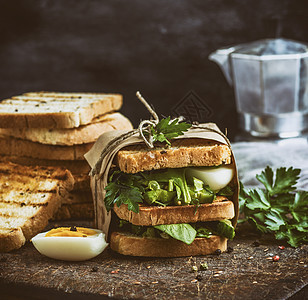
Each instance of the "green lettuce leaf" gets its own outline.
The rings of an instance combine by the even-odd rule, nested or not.
[[[181,241],[189,245],[193,242],[196,236],[197,232],[190,224],[171,224],[167,225],[157,225],[153,227],[155,228],[163,232],[164,232],[173,238]]]
[[[228,239],[232,240],[233,239],[235,235],[235,231],[230,220],[219,220],[221,221],[217,221],[207,222],[206,225],[211,231],[214,234],[225,237]]]

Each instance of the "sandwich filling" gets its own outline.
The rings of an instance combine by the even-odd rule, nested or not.
[[[118,224],[119,230],[136,236],[148,238],[162,238],[166,239],[173,238],[177,240],[181,241],[189,245],[197,238],[209,238],[213,235],[218,235],[226,238],[232,240],[235,235],[234,227],[232,225],[230,220],[224,220],[208,222],[201,222],[190,224],[185,223],[175,224],[165,224],[153,226],[144,226],[136,225],[132,224],[127,221],[119,219]]]
[[[164,169],[141,172],[134,174],[125,173],[117,169],[112,170],[109,178],[109,182],[106,187],[105,204],[107,211],[110,211],[115,205],[119,207],[123,204],[126,204],[128,210],[134,213],[139,213],[139,205],[154,206],[181,206],[194,205],[196,212],[200,205],[214,202],[218,196],[232,197],[234,190],[232,179],[234,175],[234,169],[230,166],[221,165],[217,167],[190,167],[170,169]],[[214,234],[231,239],[234,237],[234,229],[230,221],[226,220],[206,222],[199,222],[191,224],[165,224],[153,226],[146,226],[134,225],[126,221],[119,219],[118,226],[121,231],[125,231],[138,236],[152,238],[173,238],[181,241],[187,244],[191,244],[196,237],[207,238]]]

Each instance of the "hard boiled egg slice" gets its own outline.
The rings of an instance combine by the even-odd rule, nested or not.
[[[191,167],[186,170],[186,178],[190,178],[194,177],[201,180],[207,185],[215,192],[216,192],[228,185],[232,179],[234,175],[234,170],[232,166],[221,166],[219,167]]]
[[[81,261],[90,259],[100,254],[108,245],[105,240],[105,236],[103,232],[99,230],[95,229],[91,229],[85,228],[87,233],[81,233],[81,236],[74,236],[73,231],[69,228],[65,228],[61,227],[50,231],[41,233],[32,238],[32,242],[36,249],[42,254],[48,257],[61,260],[72,261]],[[77,230],[81,230],[83,228],[77,227]],[[53,230],[57,232],[50,234]],[[66,233],[71,231],[72,235],[70,233],[66,234]]]

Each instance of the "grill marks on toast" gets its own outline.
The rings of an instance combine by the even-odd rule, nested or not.
[[[1,203],[5,203],[7,204],[12,203],[17,204],[22,207],[26,205],[39,206],[44,206],[48,205],[48,201],[51,196],[55,194],[58,194],[56,190],[52,190],[54,191],[33,191],[35,192],[28,191],[24,192],[18,191],[10,191],[6,193],[1,192],[0,197],[0,205]],[[0,211],[1,215],[2,211]]]
[[[122,97],[119,95],[109,94],[96,94],[74,93],[70,94],[60,93],[31,93],[25,94],[18,96],[14,96],[9,99],[4,100],[4,103],[20,105],[20,107],[29,105],[37,108],[42,105],[42,106],[46,106],[46,109],[51,111],[54,109],[59,112],[59,108],[53,107],[53,106],[60,105],[62,111],[69,110],[67,111],[72,111],[71,104],[76,104],[75,109],[76,111],[82,108],[88,108],[89,104],[92,109],[94,105],[95,107],[95,102],[103,100],[111,100],[115,97]],[[115,103],[111,101],[110,103],[112,108],[115,108],[111,105]],[[49,105],[52,104],[52,106],[52,107]],[[39,106],[36,105],[39,104]]]
[[[80,160],[76,161],[72,160],[64,160],[40,159],[27,157],[17,156],[0,155],[0,162],[12,162],[18,164],[29,166],[45,166],[62,167],[69,170],[72,174],[88,174],[90,170],[89,164],[84,160]]]
[[[15,176],[23,176],[29,178],[29,180],[34,179],[38,177],[42,180],[43,179],[53,179],[64,180],[62,181],[68,180],[71,176],[71,174],[65,170],[60,168],[56,168],[56,169],[48,167],[40,166],[32,166],[34,167],[26,166],[20,166],[20,165],[8,162],[4,162],[0,161],[0,172],[1,176],[0,178],[0,182],[3,182],[2,175],[6,175],[5,174],[9,177],[14,180]]]
[[[47,205],[51,195],[56,194],[60,196],[64,196],[64,189],[59,185],[59,181],[63,181],[67,180],[69,176],[68,173],[61,170],[52,171],[46,167],[37,167],[31,168],[23,167],[13,164],[0,164],[0,185],[1,189],[0,198],[0,203],[12,203],[22,205],[30,205],[34,206]],[[0,215],[3,212],[0,208]]]
[[[23,217],[30,218],[37,213],[37,211],[41,208],[42,204],[38,206],[30,205],[21,205],[17,203],[6,203],[0,202],[0,209],[1,213],[0,214],[1,216],[12,217]],[[44,203],[46,204],[42,206],[47,206],[48,204],[49,203]]]
[[[4,251],[8,251],[19,248],[25,241],[30,239],[36,234],[44,229],[48,223],[48,220],[52,218],[73,187],[74,181],[72,174],[68,171],[64,169],[48,167],[37,167],[23,166],[7,162],[0,162],[0,252]]]

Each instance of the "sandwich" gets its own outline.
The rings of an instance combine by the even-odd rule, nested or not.
[[[96,210],[96,218],[99,228],[109,233],[110,246],[112,250],[124,255],[152,257],[174,257],[204,255],[227,250],[227,240],[234,238],[234,227],[237,221],[238,201],[238,182],[235,162],[229,143],[223,134],[212,124],[203,124],[204,126],[193,126],[181,137],[169,140],[167,145],[163,142],[155,142],[152,148],[147,147],[136,131],[118,137],[106,143],[107,147],[102,150],[96,163],[95,155],[102,146],[102,140],[109,139],[104,135],[90,152],[86,154],[86,158],[92,167],[92,176],[91,181]],[[101,174],[95,174],[95,170],[101,170]],[[108,223],[111,216],[110,228]],[[106,214],[101,212],[106,210]]]
[[[227,249],[227,240],[234,237],[234,227],[237,223],[239,186],[236,165],[229,141],[214,123],[198,124],[186,124],[181,117],[172,120],[168,117],[160,120],[157,114],[138,91],[137,96],[151,114],[153,119],[141,121],[137,129],[126,131],[115,131],[102,134],[85,157],[91,168],[91,188],[94,202],[95,224],[108,238],[111,249],[123,255],[153,257],[174,257],[204,255],[216,252],[221,253]]]

